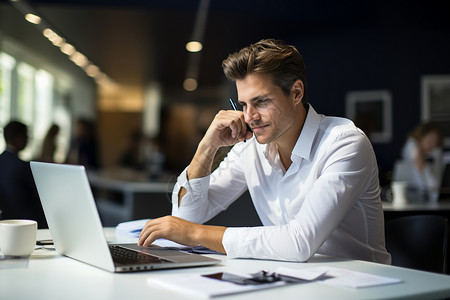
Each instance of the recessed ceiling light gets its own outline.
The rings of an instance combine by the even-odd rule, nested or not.
[[[201,42],[195,41],[191,41],[187,43],[186,46],[187,51],[192,52],[198,52],[202,50],[203,46]]]
[[[187,91],[195,91],[197,89],[198,85],[198,83],[196,79],[192,78],[188,78],[184,80],[183,85],[184,89]]]
[[[62,52],[70,56],[70,55],[74,54],[76,50],[75,47],[70,44],[66,43],[64,43],[61,47],[61,52]]]
[[[34,14],[29,13],[25,15],[25,19],[29,22],[35,24],[40,24],[41,20],[42,19],[38,16]]]

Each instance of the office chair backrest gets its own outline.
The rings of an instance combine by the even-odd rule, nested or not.
[[[448,220],[444,217],[432,215],[416,215],[396,218],[386,222],[385,230],[386,236],[386,245],[387,251],[392,255],[392,265],[409,268],[439,273],[446,273],[447,253],[448,239],[449,229]]]
[[[445,165],[441,180],[441,183],[439,197],[440,200],[445,200],[450,199],[450,163],[449,163]]]

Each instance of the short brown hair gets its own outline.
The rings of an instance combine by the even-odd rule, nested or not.
[[[227,78],[232,81],[243,79],[248,75],[254,73],[268,75],[273,81],[273,83],[281,88],[285,94],[289,95],[291,88],[295,81],[300,79],[302,81],[304,88],[302,101],[305,106],[307,105],[307,89],[305,67],[302,56],[294,46],[286,45],[282,40],[269,39],[265,39],[250,45],[244,48],[239,51],[229,55],[222,63],[223,70]]]

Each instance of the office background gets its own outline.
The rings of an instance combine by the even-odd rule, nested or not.
[[[24,156],[30,160],[38,151],[47,127],[54,121],[62,126],[58,159],[62,161],[67,151],[75,120],[81,117],[93,120],[97,123],[101,163],[104,168],[114,167],[132,132],[137,128],[142,128],[146,137],[159,140],[166,157],[166,167],[177,173],[188,163],[200,138],[218,109],[228,108],[227,98],[236,97],[234,85],[226,81],[221,71],[221,62],[228,54],[262,38],[278,38],[296,46],[303,56],[306,64],[310,102],[319,113],[346,117],[346,96],[353,91],[388,91],[391,97],[392,131],[389,140],[373,143],[378,160],[382,182],[387,181],[407,135],[422,119],[421,79],[427,75],[450,75],[450,53],[448,5],[443,1],[210,1],[203,28],[196,22],[201,1],[59,1],[41,0],[28,2],[54,30],[81,52],[105,74],[104,81],[91,77],[44,37],[34,24],[25,21],[23,13],[13,5],[20,1],[4,1],[0,2],[0,51],[2,55],[2,83],[0,109],[0,127],[13,117],[18,117],[31,127],[33,138]],[[203,50],[198,53],[187,53],[185,45],[195,34],[203,40]],[[190,76],[197,79],[198,87],[191,92],[183,89],[183,81]],[[29,92],[24,86],[28,79],[33,86]],[[20,67],[22,63],[31,68]]]

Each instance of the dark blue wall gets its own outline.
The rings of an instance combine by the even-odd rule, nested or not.
[[[447,26],[417,26],[404,24],[399,26],[386,26],[382,24],[378,26],[359,28],[352,27],[300,35],[292,38],[289,42],[297,46],[304,58],[307,69],[307,75],[309,91],[309,101],[318,112],[328,115],[345,116],[345,96],[347,92],[358,90],[389,90],[392,95],[393,137],[390,143],[375,143],[374,147],[380,167],[380,174],[383,180],[386,172],[392,170],[394,160],[398,158],[407,133],[420,122],[421,110],[420,83],[422,75],[437,74],[450,74],[450,32]]]

